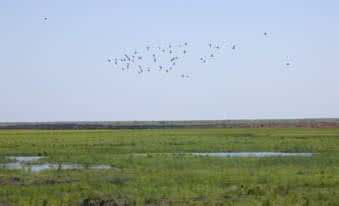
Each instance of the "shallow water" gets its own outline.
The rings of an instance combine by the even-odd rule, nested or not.
[[[5,158],[8,158],[6,159],[17,161],[15,162],[20,162],[24,163],[25,162],[29,163],[30,162],[34,162],[39,160],[45,157],[39,156],[9,156]]]
[[[140,153],[134,154],[135,156],[142,157],[146,157],[154,155],[162,156],[163,155],[189,155],[198,156],[219,157],[254,157],[258,158],[271,157],[291,157],[296,156],[305,157],[309,157],[313,156],[313,153],[296,153],[276,152],[200,152],[202,153],[196,152],[198,153]]]
[[[110,165],[106,165],[102,164],[98,165],[92,165],[86,166],[79,164],[69,164],[63,163],[61,164],[49,163],[33,164],[36,162],[46,157],[38,156],[10,156],[6,158],[16,162],[12,162],[0,164],[0,169],[17,170],[21,170],[35,172],[39,172],[47,170],[77,170],[88,169],[99,170],[114,169]],[[213,152],[209,153],[157,153],[152,155],[191,155],[195,156],[216,157],[224,157],[228,158],[233,157],[254,157],[258,158],[269,157],[293,157],[297,156],[302,157],[309,157],[313,156],[313,153],[295,153],[273,152]],[[139,156],[146,156],[149,154],[133,154]]]
[[[10,163],[0,164],[0,168],[2,169],[17,170],[21,170],[35,172],[40,172],[46,170],[65,170],[80,169],[84,169],[85,167],[75,164],[52,164],[48,163],[40,164],[23,164],[19,162],[14,162],[16,163]]]
[[[216,153],[192,153],[192,155],[197,156],[219,157],[260,157],[258,158],[265,157],[291,157],[296,156],[305,157],[309,157],[313,156],[313,153],[293,153],[275,152],[220,152]]]
[[[14,162],[0,164],[0,169],[17,170],[21,170],[35,172],[39,172],[47,170],[76,170],[87,169],[102,170],[107,169],[111,169],[113,168],[109,165],[92,165],[85,167],[84,165],[78,164],[65,164],[67,163],[60,164],[48,163],[34,164],[34,162],[46,157],[34,156],[8,156],[7,159],[16,161]]]

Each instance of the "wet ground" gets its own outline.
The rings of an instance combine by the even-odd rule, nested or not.
[[[14,161],[12,162],[0,164],[0,169],[19,170],[29,171],[34,172],[39,172],[47,170],[72,170],[91,169],[95,169],[100,170],[107,169],[111,169],[113,168],[109,165],[99,164],[95,165],[91,165],[85,166],[81,164],[59,163],[38,163],[36,162],[46,157],[38,156],[8,156],[10,157],[5,157],[9,160]]]
[[[72,170],[93,169],[98,170],[113,169],[110,165],[101,164],[91,165],[73,164],[67,163],[39,163],[38,161],[46,158],[42,156],[8,156],[7,159],[12,162],[0,164],[0,169],[19,170],[29,171],[34,172],[39,172],[47,170]],[[272,157],[287,157],[285,158],[292,157],[309,157],[313,156],[313,153],[294,153],[272,152],[219,152],[215,153],[157,153],[151,155],[188,155],[210,157],[230,158],[235,157],[253,157],[257,158]],[[134,154],[137,156],[146,156],[151,154]]]
[[[199,152],[195,153],[141,153],[135,154],[133,155],[138,156],[145,157],[155,155],[175,155],[200,156],[213,157],[230,158],[235,157],[233,158],[242,157],[253,157],[257,158],[276,157],[287,157],[285,158],[292,157],[311,157],[315,154],[313,153],[295,153],[275,152]]]
[[[221,152],[217,153],[192,153],[192,155],[199,156],[219,157],[259,157],[257,158],[264,157],[291,157],[296,156],[305,157],[309,157],[313,156],[313,153],[292,153],[274,152]]]

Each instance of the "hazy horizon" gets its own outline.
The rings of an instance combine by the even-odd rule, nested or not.
[[[339,74],[337,58],[339,51],[339,29],[336,25],[339,20],[339,1],[277,1],[261,0],[253,2],[243,1],[179,1],[139,1],[125,0],[111,1],[107,0],[95,1],[15,1],[0,1],[0,41],[1,45],[0,52],[2,59],[0,63],[0,122],[104,121],[193,120],[335,118],[339,118]],[[170,44],[181,44],[189,42],[188,57],[170,73],[152,72],[140,75],[134,72],[124,72],[114,69],[107,59],[121,56],[136,50],[144,50],[147,45],[164,47]],[[206,50],[208,42],[226,45],[214,59],[206,64],[200,64],[198,57],[209,54]],[[184,79],[179,77],[182,73],[189,74],[190,78]],[[231,50],[231,45],[237,45],[236,50]],[[291,66],[286,66],[286,62],[290,62]]]

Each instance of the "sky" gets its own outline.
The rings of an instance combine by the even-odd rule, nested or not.
[[[169,1],[149,0],[142,1],[134,0],[60,0],[56,1],[48,0],[21,1],[17,0],[0,0],[0,122],[34,121],[109,121],[142,120],[193,120],[291,118],[316,118],[339,117],[339,65],[338,61],[339,47],[339,2],[334,0],[259,0],[253,1],[203,0],[173,0]],[[106,59],[122,56],[135,50],[143,51],[147,45],[164,47],[170,44],[180,44],[188,41],[187,57],[169,73],[154,71],[140,75],[132,71],[124,72],[112,66]],[[199,63],[199,56],[208,55],[208,42],[224,45],[214,59],[205,64]],[[190,78],[179,78],[182,73],[189,74]],[[236,50],[231,49],[232,44],[236,45]],[[286,62],[292,63],[287,67]]]

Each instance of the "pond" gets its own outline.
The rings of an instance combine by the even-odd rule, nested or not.
[[[38,156],[8,156],[7,159],[12,161],[12,162],[0,164],[0,169],[17,170],[21,170],[35,172],[39,172],[47,170],[79,170],[88,169],[97,170],[118,169],[108,165],[104,164],[88,165],[65,163],[39,163],[38,161],[46,157]],[[146,157],[149,155],[189,155],[205,157],[236,158],[237,157],[246,158],[253,157],[257,158],[274,157],[311,157],[315,154],[311,153],[296,153],[274,152],[207,152],[203,153],[153,153],[148,154],[144,153],[135,154],[133,155]]]
[[[0,169],[17,170],[21,170],[35,172],[39,172],[47,170],[73,170],[90,169],[99,170],[112,169],[114,168],[109,165],[100,164],[94,165],[90,165],[86,166],[81,164],[59,163],[58,164],[54,163],[34,163],[44,158],[46,157],[36,156],[8,156],[7,159],[14,161],[15,162],[12,162],[0,164]]]
[[[219,152],[213,153],[192,153],[192,155],[197,156],[219,157],[259,157],[257,158],[266,157],[291,157],[296,156],[305,157],[309,157],[313,156],[313,153],[293,153],[275,152]]]

